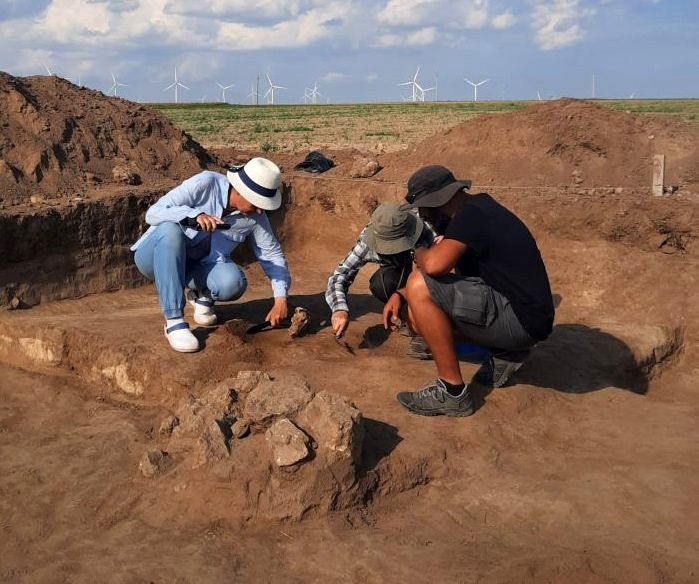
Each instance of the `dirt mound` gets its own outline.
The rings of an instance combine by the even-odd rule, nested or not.
[[[5,204],[16,204],[29,201],[32,196],[54,200],[86,193],[98,185],[154,183],[163,179],[182,179],[204,168],[209,156],[201,146],[152,109],[122,99],[105,96],[100,92],[76,86],[61,78],[40,76],[20,78],[0,72],[0,190]]]
[[[564,99],[559,101],[534,104],[526,109],[504,114],[483,115],[426,140],[404,153],[386,154],[380,161],[385,170],[378,177],[387,180],[406,180],[413,171],[425,164],[442,164],[450,168],[457,176],[470,178],[478,185],[537,186],[560,186],[567,185],[592,186],[650,187],[653,154],[666,155],[665,185],[696,185],[699,181],[699,129],[679,121],[655,116],[641,116],[612,110],[606,106],[580,100]]]

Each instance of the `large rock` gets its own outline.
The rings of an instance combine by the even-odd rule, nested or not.
[[[312,400],[314,395],[304,378],[294,373],[284,373],[279,375],[275,375],[270,379],[263,379],[250,391],[245,402],[243,416],[253,428],[263,429],[269,427],[275,419],[283,417],[291,418]]]
[[[297,423],[308,432],[317,444],[318,452],[323,454],[329,462],[341,460],[347,460],[355,464],[360,463],[364,430],[361,413],[347,397],[322,391],[318,393],[296,418]]]
[[[288,467],[299,463],[306,459],[309,455],[308,444],[308,438],[304,432],[285,417],[276,421],[267,431],[265,435],[266,439],[270,446],[275,464],[280,467]]]
[[[216,420],[210,420],[195,443],[194,454],[193,469],[208,464],[213,464],[229,456],[229,452],[227,444],[228,438],[224,433],[224,430]]]
[[[244,370],[238,372],[236,376],[231,381],[231,388],[239,394],[247,394],[262,381],[268,381],[272,378],[265,372],[256,370]]]

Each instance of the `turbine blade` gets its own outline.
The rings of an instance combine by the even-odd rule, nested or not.
[[[473,82],[466,78],[464,78],[465,81],[470,84],[474,86],[476,85]]]
[[[179,86],[185,89],[189,90],[191,89],[187,86],[181,83],[178,83]]]

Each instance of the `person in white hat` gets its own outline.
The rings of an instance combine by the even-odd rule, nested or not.
[[[242,166],[232,167],[225,176],[216,172],[204,171],[188,179],[162,197],[148,209],[145,218],[150,227],[132,247],[136,266],[143,275],[155,282],[160,303],[165,319],[164,333],[171,347],[178,352],[196,352],[201,347],[184,319],[185,287],[189,290],[190,302],[194,307],[194,321],[202,325],[214,325],[217,319],[214,309],[215,301],[229,301],[239,299],[246,290],[247,282],[243,270],[230,259],[231,252],[251,235],[253,252],[271,283],[275,303],[265,318],[275,327],[288,315],[287,296],[291,280],[286,259],[265,212],[278,209],[281,204],[281,172],[275,163],[263,158],[254,158]]]

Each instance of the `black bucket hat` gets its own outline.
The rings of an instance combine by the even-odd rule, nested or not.
[[[408,188],[405,200],[413,207],[440,207],[450,201],[457,192],[463,189],[470,189],[472,180],[457,180],[451,171],[440,165],[430,165],[422,168],[415,172],[408,181]]]

